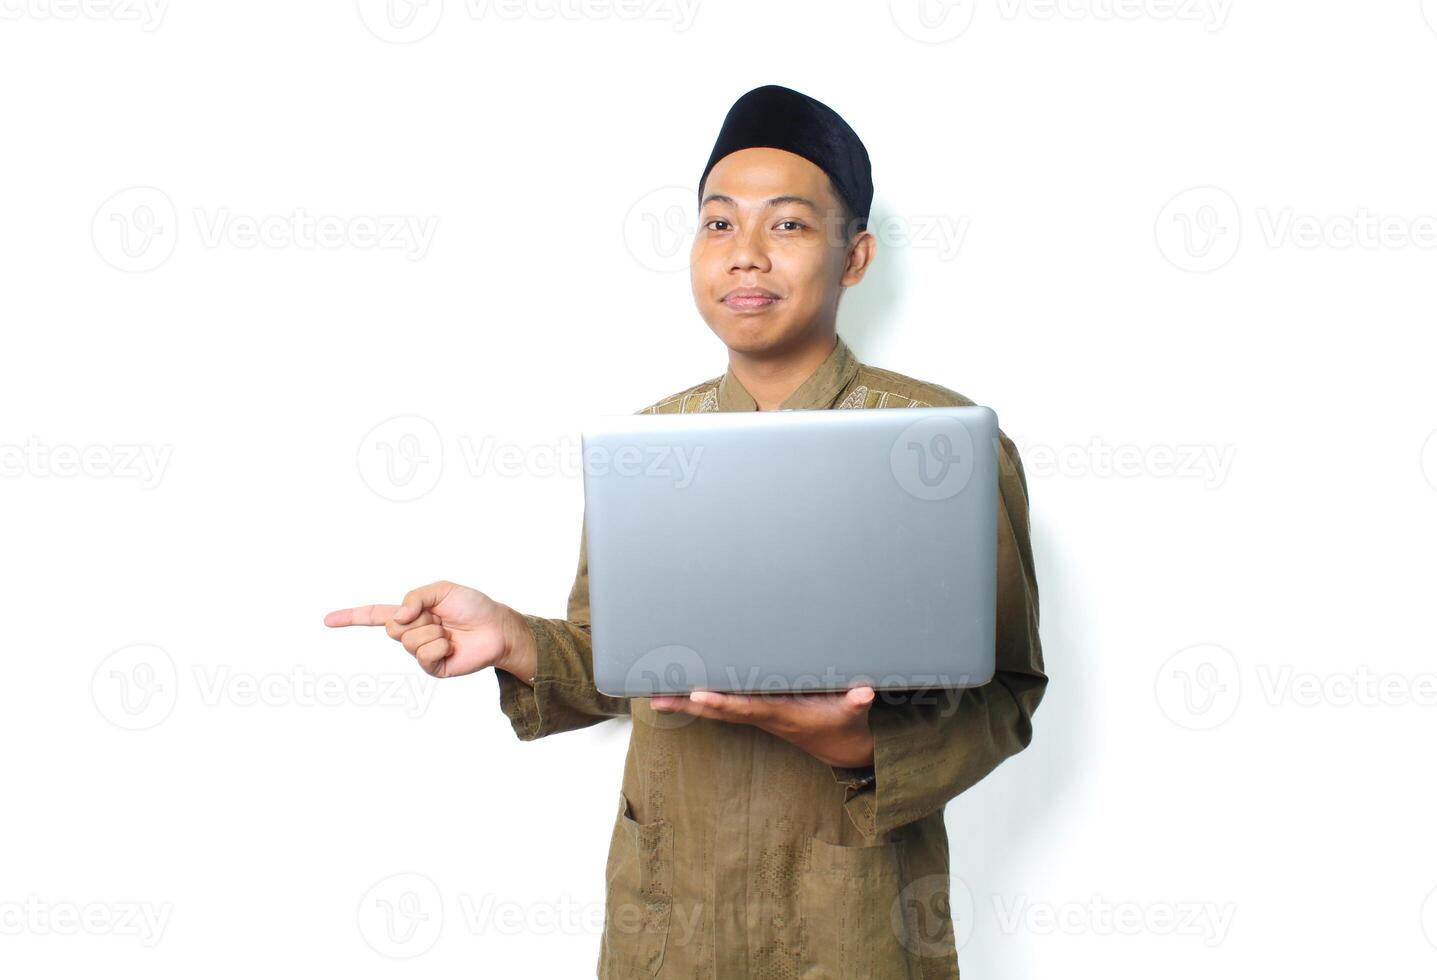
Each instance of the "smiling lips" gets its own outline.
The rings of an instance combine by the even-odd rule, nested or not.
[[[731,309],[738,311],[754,311],[766,309],[778,301],[779,297],[773,292],[759,288],[741,288],[730,291],[722,298],[722,302]]]

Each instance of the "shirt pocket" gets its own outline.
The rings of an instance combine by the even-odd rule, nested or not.
[[[799,877],[799,905],[803,925],[805,978],[824,980],[855,977],[876,978],[907,978],[919,975],[912,967],[907,920],[899,906],[902,860],[899,842],[854,846],[836,845],[812,836],[810,840],[808,865]]]
[[[668,935],[673,901],[673,831],[670,822],[664,818],[641,824],[634,819],[627,799],[621,789],[618,814],[607,865],[606,912],[603,937],[606,957],[619,967],[644,975],[655,975],[662,964]]]

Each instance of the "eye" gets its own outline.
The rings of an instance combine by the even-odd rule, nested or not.
[[[806,227],[803,223],[793,219],[788,219],[779,223],[779,227],[786,225],[791,225],[795,226],[794,230],[802,229]]]
[[[726,219],[718,218],[713,218],[706,222],[704,226],[707,229],[716,223],[727,225],[728,223]],[[713,229],[716,230],[723,230],[721,229]]]

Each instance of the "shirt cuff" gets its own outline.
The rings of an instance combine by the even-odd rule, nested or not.
[[[500,708],[509,719],[516,735],[520,740],[529,741],[544,735],[543,723],[546,713],[543,709],[543,686],[547,683],[542,679],[545,672],[545,642],[537,627],[534,616],[521,615],[534,638],[538,655],[535,676],[527,683],[502,668],[496,669],[495,674],[499,689]]]
[[[629,700],[600,694],[595,688],[590,660],[590,637],[585,626],[566,621],[521,614],[536,643],[537,657],[535,674],[529,684],[501,669],[496,671],[501,709],[510,720],[519,739],[527,741],[596,724],[606,719],[629,714]]]
[[[510,719],[513,730],[520,740],[528,741],[539,737],[542,721],[536,690],[501,668],[495,672],[499,687],[500,709]]]
[[[831,767],[836,780],[839,782],[852,784],[856,789],[875,780],[875,770],[873,764],[860,767]]]
[[[876,791],[877,781],[875,765],[861,767],[830,767],[836,780],[844,786],[844,809],[849,818],[864,837],[871,839],[876,835]]]

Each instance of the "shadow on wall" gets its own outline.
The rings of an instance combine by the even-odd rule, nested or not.
[[[1016,979],[1036,976],[1031,948],[1035,937],[1022,930],[1020,912],[1032,902],[1061,900],[1062,896],[1032,894],[1031,882],[1041,881],[1054,862],[1051,853],[1065,846],[1072,814],[1083,809],[1083,763],[1092,756],[1095,725],[1090,680],[1096,667],[1084,638],[1092,634],[1087,621],[1091,603],[1081,587],[1083,571],[1079,563],[1063,551],[1062,534],[1042,521],[1041,488],[1028,487],[1035,512],[1030,518],[1040,600],[1040,628],[1048,686],[1033,719],[1034,739],[1024,751],[1004,762],[984,780],[949,804],[944,814],[949,828],[955,926],[960,943],[960,968],[965,976]],[[971,915],[967,926],[958,921],[959,914]],[[966,886],[971,902],[959,895]]]
[[[873,261],[862,280],[857,286],[846,288],[839,304],[837,327],[839,334],[855,352],[877,347],[870,342],[890,328],[896,310],[900,308],[906,274],[903,255],[900,249],[884,244],[880,237]],[[881,227],[886,216],[878,211],[876,203],[870,214],[869,230]]]

